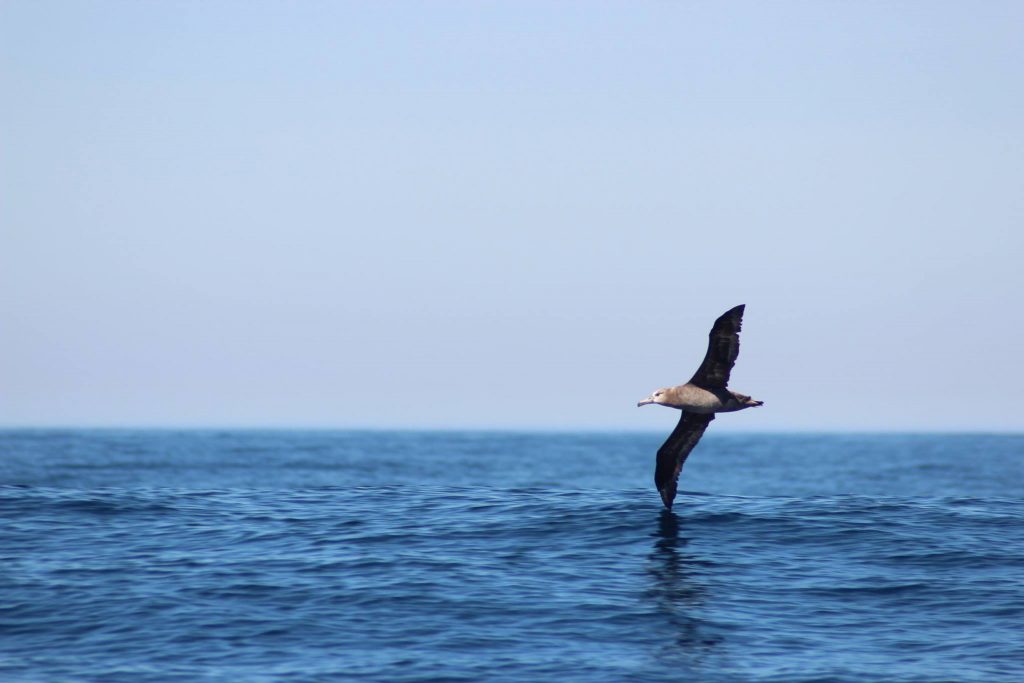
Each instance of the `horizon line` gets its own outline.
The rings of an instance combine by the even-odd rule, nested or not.
[[[663,429],[568,426],[419,426],[413,425],[393,426],[352,426],[313,424],[309,425],[196,424],[0,424],[0,432],[27,431],[172,431],[195,432],[218,431],[257,432],[355,432],[378,433],[394,432],[415,433],[457,433],[461,432],[527,434],[663,434]],[[736,435],[986,435],[1024,436],[1024,430],[989,428],[924,428],[916,427],[870,428],[841,427],[827,428],[791,428],[747,429],[742,427],[738,429],[719,430],[707,436]]]

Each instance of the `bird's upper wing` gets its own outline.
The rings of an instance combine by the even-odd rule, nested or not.
[[[738,305],[725,313],[716,320],[709,334],[709,345],[704,360],[690,381],[693,384],[711,391],[725,389],[729,380],[730,373],[739,352],[739,335],[745,305]]]
[[[676,427],[658,451],[655,475],[655,483],[665,506],[670,510],[676,493],[678,477],[685,461],[692,450],[701,438],[707,426],[714,418],[714,414],[698,414],[683,411]]]

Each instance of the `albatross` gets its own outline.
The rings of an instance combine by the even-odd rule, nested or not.
[[[745,305],[738,305],[721,315],[715,322],[709,334],[709,344],[704,360],[690,380],[685,384],[656,390],[648,397],[637,403],[638,407],[651,404],[661,405],[680,410],[681,414],[678,424],[657,453],[655,483],[665,507],[671,510],[676,493],[678,477],[685,461],[702,436],[708,425],[718,412],[732,412],[763,405],[763,402],[727,389],[729,377],[739,351],[739,335]]]

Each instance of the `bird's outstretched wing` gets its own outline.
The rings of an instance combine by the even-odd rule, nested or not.
[[[678,478],[684,463],[689,454],[701,438],[707,426],[714,418],[714,414],[698,414],[683,411],[676,427],[658,451],[655,475],[655,483],[665,506],[670,510],[676,494]]]
[[[713,391],[726,389],[730,374],[739,352],[739,335],[745,305],[738,305],[725,313],[716,320],[709,334],[709,345],[704,360],[690,381],[694,385]]]

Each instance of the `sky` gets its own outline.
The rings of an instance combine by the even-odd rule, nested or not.
[[[729,386],[765,401],[765,407],[719,417],[715,431],[1020,430],[1024,425],[1024,2],[160,2],[2,0],[0,9],[0,354],[0,426],[416,428],[668,430],[676,412],[635,403],[656,388],[685,382],[702,361],[712,320],[735,304],[747,303],[740,355]]]

